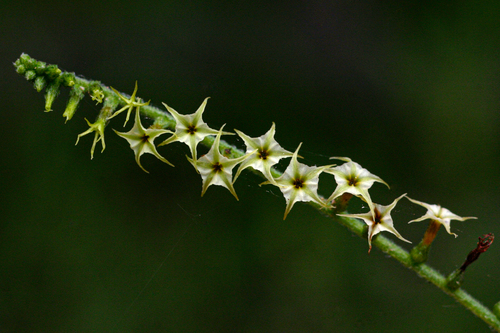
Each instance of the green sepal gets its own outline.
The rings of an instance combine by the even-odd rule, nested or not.
[[[45,88],[47,83],[45,77],[43,76],[37,76],[34,82],[34,88],[39,92]]]
[[[49,80],[53,80],[59,77],[61,73],[61,71],[58,67],[57,65],[50,65],[46,67],[45,74]]]
[[[52,105],[55,99],[59,93],[60,91],[60,85],[61,81],[59,80],[55,80],[48,84],[46,91],[45,98],[46,103],[45,104],[45,112],[49,112],[52,111]]]
[[[26,70],[26,67],[22,64],[20,64],[19,59],[14,63],[15,68],[16,66],[16,71],[17,73],[22,75],[25,74]]]
[[[451,273],[446,279],[446,284],[447,288],[453,291],[454,291],[461,287],[463,280],[463,271],[459,269],[457,269]]]
[[[70,87],[74,86],[76,82],[75,75],[74,73],[67,73],[67,72],[61,75],[61,81],[64,86]]]
[[[72,118],[74,114],[75,113],[80,101],[82,100],[84,96],[84,92],[85,88],[79,85],[73,85],[73,86],[70,91],[70,97],[67,104],[65,111],[63,114],[64,117],[66,117],[66,122]]]
[[[34,60],[28,55],[24,53],[22,55],[21,53],[20,59],[19,57],[20,62],[26,66],[26,65],[33,64]]]
[[[27,70],[29,71],[26,71],[24,75],[25,75],[25,78],[29,81],[34,80],[36,78],[36,74],[35,71],[31,70]]]
[[[46,63],[44,62],[37,62],[37,63],[34,68],[35,72],[36,70],[37,75],[41,75],[45,74],[46,68]]]
[[[421,241],[418,245],[413,248],[410,252],[410,256],[412,260],[413,264],[417,265],[422,263],[427,262],[430,249],[430,245],[427,245],[422,242]]]
[[[14,62],[15,66],[20,67],[20,66],[24,67],[26,71],[29,70],[33,70],[36,68],[36,64],[37,62],[26,54],[23,53],[18,60],[19,61]]]

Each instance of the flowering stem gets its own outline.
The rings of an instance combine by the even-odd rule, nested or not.
[[[51,111],[51,105],[58,93],[60,86],[71,87],[75,86],[83,92],[89,93],[92,99],[102,102],[104,97],[118,101],[118,107],[127,105],[112,89],[97,81],[92,81],[76,76],[72,73],[63,72],[54,65],[47,65],[31,58],[24,53],[14,64],[18,73],[25,76],[29,81],[33,81],[35,87],[39,92],[46,86],[46,112]],[[455,299],[497,331],[500,332],[500,320],[494,313],[462,289],[451,290],[446,284],[447,280],[444,276],[426,264],[416,264],[410,253],[382,235],[379,234],[373,237],[372,244],[424,278]],[[315,203],[310,202],[321,213],[327,215],[337,222],[343,225],[360,237],[366,238],[366,225],[357,219],[349,217],[342,217],[335,214],[345,211],[350,195],[345,195],[336,200],[337,206],[336,210],[328,210]],[[170,114],[153,106],[147,105],[140,105],[139,110],[142,115],[154,120],[156,128],[174,129],[176,122]],[[222,140],[219,147],[226,157],[235,158],[246,155],[244,151]],[[432,222],[421,244],[428,248],[434,238],[439,226],[433,226]],[[66,115],[68,121],[75,111],[81,98],[79,91],[75,91],[75,97],[71,99]],[[210,148],[216,138],[212,136],[207,136],[201,143]],[[275,169],[271,169],[272,177],[279,178],[283,173]],[[500,302],[495,307],[496,312],[500,312]],[[123,96],[130,96],[120,93]]]

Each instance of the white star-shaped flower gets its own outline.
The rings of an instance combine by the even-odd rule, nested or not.
[[[478,219],[475,217],[461,217],[453,213],[447,209],[442,207],[439,205],[433,205],[429,204],[419,201],[407,197],[407,199],[414,203],[422,206],[427,209],[426,214],[419,218],[411,221],[409,223],[422,221],[428,219],[435,221],[443,225],[448,233],[457,237],[457,235],[451,232],[450,228],[450,224],[451,220],[455,220],[464,221],[470,219]]]
[[[407,194],[404,194],[399,197],[395,199],[393,203],[387,206],[380,205],[375,203],[374,206],[374,216],[370,210],[370,212],[359,214],[336,214],[340,216],[357,218],[363,220],[368,226],[368,231],[369,253],[372,247],[371,243],[372,237],[382,231],[387,231],[392,233],[402,240],[406,242],[411,243],[411,242],[403,238],[399,233],[393,226],[393,220],[390,214],[392,210],[396,205],[399,200]]]
[[[121,136],[129,142],[131,148],[135,154],[135,159],[137,163],[145,172],[150,173],[140,164],[140,156],[145,153],[151,154],[155,156],[162,161],[174,167],[174,165],[164,158],[158,153],[154,144],[155,138],[163,134],[168,133],[174,133],[168,130],[153,128],[145,129],[142,124],[140,118],[139,107],[137,107],[136,110],[135,122],[133,128],[128,132],[119,132],[113,129],[117,135]]]
[[[285,219],[295,203],[299,201],[306,202],[312,201],[325,208],[330,208],[330,205],[326,202],[317,194],[319,178],[319,175],[324,171],[333,166],[331,165],[319,167],[313,166],[308,166],[297,161],[298,152],[302,143],[301,143],[293,154],[289,165],[283,174],[272,182],[271,181],[267,181],[261,184],[272,184],[279,187],[279,188],[283,194],[287,204],[285,211],[284,218]]]
[[[246,155],[234,159],[230,159],[220,154],[219,148],[221,135],[223,134],[222,130],[225,125],[224,124],[218,132],[215,140],[209,152],[201,157],[197,160],[187,157],[188,159],[199,172],[203,181],[201,197],[202,197],[210,185],[218,185],[227,188],[234,196],[238,200],[239,200],[234,189],[232,181],[232,170],[235,166],[243,161],[248,156]]]
[[[197,153],[196,148],[199,142],[209,135],[217,135],[218,131],[214,129],[209,128],[207,124],[202,120],[202,116],[209,98],[208,96],[203,102],[195,113],[187,115],[181,115],[175,110],[164,103],[163,104],[172,115],[176,121],[175,134],[157,146],[162,146],[177,141],[185,143],[190,147],[192,160],[197,161]],[[225,135],[232,135],[233,133],[224,132]]]
[[[293,153],[282,148],[274,138],[275,132],[275,123],[273,122],[272,126],[268,132],[260,137],[252,138],[241,132],[242,131],[235,130],[238,135],[243,139],[247,148],[247,153],[254,152],[248,156],[246,160],[241,164],[234,178],[233,183],[234,183],[242,171],[247,168],[251,167],[261,172],[265,176],[268,181],[274,182],[274,179],[271,173],[271,167],[277,163],[283,158],[292,156]]]
[[[336,159],[348,162],[338,166],[324,171],[327,173],[334,174],[337,185],[336,189],[330,196],[327,201],[331,201],[345,193],[349,193],[362,198],[368,205],[373,216],[374,216],[374,205],[370,197],[368,190],[372,186],[374,182],[379,182],[384,184],[388,187],[390,186],[379,177],[371,173],[366,169],[361,167],[358,163],[354,162],[348,157],[333,157],[330,159]]]

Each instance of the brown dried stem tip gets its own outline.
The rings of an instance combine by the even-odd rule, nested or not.
[[[490,233],[482,236],[483,238],[479,237],[479,241],[476,248],[469,253],[463,265],[458,269],[454,271],[447,277],[447,281],[446,285],[450,290],[454,291],[461,287],[463,280],[463,274],[466,268],[473,262],[478,259],[479,255],[487,250],[492,243],[494,239],[494,234]]]
[[[459,269],[463,272],[468,266],[476,260],[477,260],[480,254],[488,250],[488,249],[493,242],[495,236],[491,233],[489,233],[484,235],[483,234],[483,238],[479,237],[479,241],[477,245],[476,249],[472,250],[468,255],[465,262],[463,264]]]

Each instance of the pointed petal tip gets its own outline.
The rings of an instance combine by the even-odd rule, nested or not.
[[[343,157],[335,156],[333,157],[328,158],[330,159],[334,159],[341,160],[347,162],[353,162],[351,161],[353,160],[348,157]]]
[[[143,171],[149,174],[149,171],[148,171],[140,165],[139,165]]]

